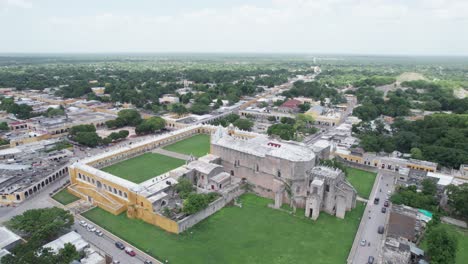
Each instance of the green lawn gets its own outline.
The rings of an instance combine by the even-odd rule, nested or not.
[[[71,203],[80,199],[80,198],[68,192],[65,188],[53,196],[51,197],[55,200],[64,205],[70,204]]]
[[[168,146],[164,147],[164,149],[175,152],[188,155],[192,154],[193,156],[200,157],[205,155],[210,152],[210,135],[203,134],[199,134],[183,140],[182,140]]]
[[[463,264],[467,263],[468,257],[468,230],[464,230],[455,226],[447,224],[442,224],[445,225],[449,230],[449,231],[454,233],[458,240],[458,245],[456,255],[456,262],[453,264]],[[421,249],[426,249],[425,241],[423,240],[421,244]]]
[[[372,189],[376,176],[376,173],[366,171],[349,167],[346,168],[346,169],[348,173],[348,178],[347,176],[348,181],[352,184],[357,191],[359,196],[368,199]]]
[[[87,218],[141,249],[147,252],[160,260],[169,260],[169,263],[201,263],[205,264],[232,263],[299,263],[332,264],[345,263],[349,251],[352,245],[364,208],[363,203],[358,203],[357,207],[352,212],[348,212],[344,220],[322,213],[316,222],[301,216],[293,216],[286,212],[272,209],[266,206],[273,201],[250,194],[241,196],[242,207],[226,207],[180,235],[171,234],[140,220],[128,219],[125,213],[115,216],[99,208],[95,208],[83,214]]]
[[[145,154],[117,163],[108,167],[101,169],[112,174],[136,183],[140,183],[171,170],[181,166],[185,164],[185,161],[167,156],[155,153],[145,153]]]

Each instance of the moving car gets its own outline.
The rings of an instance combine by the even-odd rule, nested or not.
[[[384,203],[384,206],[387,207],[389,206],[389,202],[387,199]]]
[[[382,207],[381,211],[382,213],[386,213],[386,207]]]
[[[373,264],[374,262],[374,257],[373,256],[369,256],[367,264],[368,263],[369,264]]]
[[[152,261],[146,260],[145,259],[144,264],[153,264]]]
[[[126,248],[125,247],[124,244],[120,242],[116,242],[115,245],[116,247],[122,250]]]
[[[379,234],[383,234],[384,232],[384,226],[379,226],[378,228],[378,232]]]
[[[374,199],[374,204],[377,204],[375,205],[379,204],[380,199],[378,197]]]
[[[132,256],[136,256],[136,255],[135,251],[131,248],[130,247],[126,247],[125,249],[125,253],[126,253],[131,256],[134,257]]]

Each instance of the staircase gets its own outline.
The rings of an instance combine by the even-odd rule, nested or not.
[[[103,191],[99,189],[91,187],[87,187],[75,184],[68,186],[70,190],[83,199],[88,200],[88,196],[92,198],[92,203],[114,214],[118,214],[126,210],[126,205],[116,200],[107,194]]]

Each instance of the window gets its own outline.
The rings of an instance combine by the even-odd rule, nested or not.
[[[259,166],[260,165],[256,164],[256,170],[255,168],[256,172],[259,172]]]
[[[87,176],[87,181],[90,182],[90,178],[91,177]]]
[[[120,196],[122,196],[123,195],[121,190],[118,191]]]
[[[126,192],[124,192],[124,197],[127,198],[128,198],[128,196]]]
[[[329,192],[330,190],[330,185],[328,184],[326,184],[325,188],[326,192]]]
[[[92,178],[92,183],[95,184],[95,180],[93,179]]]
[[[281,172],[279,169],[277,172],[277,177],[281,178]]]
[[[116,188],[112,189],[114,190],[114,194],[117,194],[117,189]]]
[[[78,173],[78,178],[81,179],[82,177],[80,173]]]

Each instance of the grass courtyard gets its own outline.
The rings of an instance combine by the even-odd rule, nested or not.
[[[349,251],[352,245],[364,208],[363,203],[358,203],[355,210],[348,212],[344,220],[322,213],[317,221],[313,221],[302,216],[292,216],[286,212],[272,209],[267,207],[271,200],[249,194],[241,196],[242,207],[226,207],[180,235],[171,234],[140,220],[128,219],[125,213],[115,216],[99,208],[95,208],[83,214],[87,218],[146,252],[163,261],[167,259],[171,263],[275,263],[299,263],[332,264],[345,263]]]
[[[444,225],[448,228],[449,232],[452,232],[457,237],[458,243],[456,255],[456,260],[454,264],[463,264],[467,263],[468,257],[468,251],[466,250],[468,247],[468,230],[466,230],[447,224],[442,224]],[[427,247],[424,240],[423,240],[421,244],[421,248],[425,250]]]
[[[76,201],[80,199],[80,198],[68,192],[65,188],[53,196],[51,197],[55,200],[64,205],[66,205]]]
[[[112,174],[136,183],[140,183],[159,175],[176,168],[181,166],[185,164],[185,161],[167,156],[155,153],[145,153],[145,154],[126,160],[104,168],[102,170]]]
[[[347,176],[348,181],[352,184],[357,191],[359,196],[360,196],[367,199],[371,193],[376,176],[376,173],[366,171],[349,167],[346,168],[348,174],[348,178]]]
[[[175,152],[188,155],[192,154],[193,156],[200,157],[205,155],[210,152],[210,135],[203,134],[199,134],[183,140],[182,140],[168,146],[164,147],[164,149]]]

